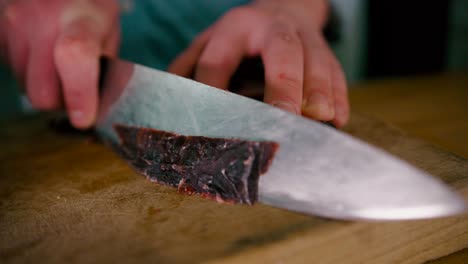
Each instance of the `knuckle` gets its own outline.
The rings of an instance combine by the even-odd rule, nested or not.
[[[284,41],[290,42],[298,39],[298,33],[297,28],[293,22],[289,19],[286,17],[284,17],[280,16],[282,17],[277,17],[272,21],[270,26],[273,30],[273,31],[278,38]]]
[[[92,42],[91,34],[87,33],[82,33],[79,35],[72,35],[64,37],[59,41],[57,49],[58,54],[62,56],[69,57],[83,56],[96,55],[99,53],[99,45],[93,41]]]
[[[283,41],[287,43],[289,43],[294,42],[295,38],[295,35],[290,33],[291,32],[282,31],[284,32],[279,31],[278,33],[277,31],[277,38],[278,38]]]
[[[234,8],[227,12],[225,16],[226,19],[232,19],[235,21],[243,21],[247,19],[249,19],[253,17],[257,17],[260,15],[259,11],[258,11],[255,9],[243,6],[241,7]]]
[[[287,90],[298,89],[302,89],[302,86],[303,84],[301,79],[297,77],[290,74],[284,73],[280,73],[277,78],[277,82],[282,84],[280,85],[284,86]]]
[[[98,31],[105,31],[113,21],[113,17],[119,13],[113,8],[113,5],[106,2],[93,0],[95,1],[69,1],[71,2],[67,7],[63,9],[60,15],[60,20],[62,27],[66,27],[70,25],[79,23],[92,25],[91,29]]]
[[[320,93],[327,96],[331,96],[332,94],[331,80],[330,80],[329,76],[313,73],[309,73],[307,77],[307,81],[303,91],[307,94],[318,93]]]

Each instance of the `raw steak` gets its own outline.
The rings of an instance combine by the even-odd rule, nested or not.
[[[258,198],[258,180],[260,175],[266,172],[278,147],[276,142],[255,142],[236,139],[211,138],[199,136],[184,136],[158,130],[128,126],[118,124],[114,126],[121,140],[121,145],[116,146],[117,150],[130,164],[133,168],[153,181],[179,188],[179,192],[190,194],[197,193],[220,202],[253,204]]]

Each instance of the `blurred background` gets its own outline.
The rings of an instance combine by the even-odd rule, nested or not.
[[[361,0],[331,0],[333,11],[332,22],[326,32],[332,47],[343,66],[350,85],[354,83],[370,79],[384,79],[415,75],[424,75],[448,71],[462,71],[468,68],[468,0],[426,1],[383,0],[379,1]],[[145,27],[140,26],[146,19],[138,12],[148,12],[142,1],[133,3],[129,12],[122,15],[123,39],[121,57],[145,64],[152,64],[143,61],[147,54],[131,54],[139,42],[157,47],[161,54],[165,51],[160,42],[154,40],[148,41],[144,39]],[[16,83],[7,67],[0,65],[0,88],[2,92],[0,99],[0,118],[5,118],[26,111],[32,111],[28,105],[27,100],[21,97]],[[180,40],[179,46],[183,48],[199,29],[209,24],[226,10],[216,6],[208,15],[192,17],[196,20],[203,17],[204,21],[193,23],[184,31],[185,39]],[[178,18],[166,13],[155,15],[160,21],[182,20],[187,21],[187,15],[193,13],[197,1],[188,1],[182,0],[185,4],[183,10],[178,10]],[[164,8],[166,1],[160,1],[162,6],[153,9]],[[171,49],[171,56],[177,50]],[[151,65],[158,68],[159,64]],[[171,34],[161,34],[167,37]],[[239,3],[248,1],[238,0]]]
[[[332,0],[337,15],[339,36],[337,41],[331,44],[345,69],[349,82],[372,78],[385,78],[408,75],[427,74],[444,71],[466,69],[468,65],[468,1],[464,0],[434,1],[425,1],[424,4],[415,1],[393,0],[374,1],[364,0]]]

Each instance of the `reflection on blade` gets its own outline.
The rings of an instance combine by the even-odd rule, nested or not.
[[[103,96],[98,123],[98,131],[104,138],[116,141],[117,137],[111,125],[118,123],[159,129],[185,135],[198,135],[212,137],[239,138],[253,140],[269,140],[278,142],[281,146],[268,172],[260,180],[260,201],[275,206],[309,214],[342,219],[361,219],[382,220],[413,219],[446,216],[462,212],[465,207],[464,201],[440,181],[421,171],[381,151],[348,135],[316,122],[283,111],[260,102],[207,86],[187,79],[126,62],[114,60],[110,62],[104,85]]]

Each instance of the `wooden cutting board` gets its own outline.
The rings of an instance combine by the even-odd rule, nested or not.
[[[112,152],[88,135],[58,132],[48,127],[48,116],[26,116],[0,124],[0,263],[39,262],[45,261],[53,263],[83,262],[102,263],[115,262],[198,263],[203,262],[246,263],[420,263],[468,247],[468,216],[463,216],[432,220],[383,223],[341,222],[307,216],[258,204],[254,206],[223,205],[195,196],[180,195],[174,189],[153,184],[134,172]],[[468,198],[468,161],[418,140],[406,136],[397,129],[370,118],[354,114],[347,132],[383,148],[444,180]]]

